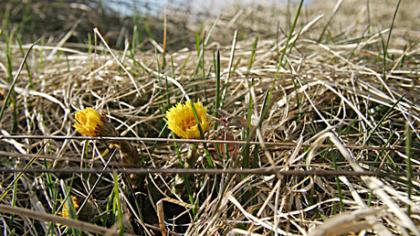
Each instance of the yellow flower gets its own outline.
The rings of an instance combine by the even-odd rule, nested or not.
[[[67,218],[70,216],[70,212],[69,207],[66,201],[63,205],[62,209],[60,213],[61,216]],[[71,196],[71,200],[75,211],[76,210],[80,207],[79,206],[78,201],[76,197],[75,196]]]
[[[86,136],[97,136],[102,132],[100,132],[104,124],[100,114],[94,109],[92,108],[86,108],[86,109],[76,112],[75,116],[76,122],[74,125],[74,127],[81,135]]]
[[[169,129],[178,136],[184,138],[188,139],[195,138],[200,138],[200,133],[194,115],[192,108],[192,102],[188,100],[185,104],[179,103],[174,107],[173,107],[166,113],[166,117]],[[198,119],[203,132],[205,132],[209,126],[209,123],[207,117],[207,110],[199,100],[198,102],[194,103],[194,107],[197,113]]]

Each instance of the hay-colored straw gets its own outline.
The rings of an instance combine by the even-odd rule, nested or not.
[[[185,104],[179,103],[174,107],[173,107],[166,113],[166,117],[169,129],[178,136],[182,138],[190,139],[195,138],[200,138],[200,132],[194,116],[194,113],[192,107],[192,101],[187,101]],[[205,132],[209,126],[207,115],[207,110],[200,101],[194,103],[194,108],[195,108],[202,131]]]

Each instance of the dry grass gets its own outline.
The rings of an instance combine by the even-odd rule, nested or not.
[[[166,110],[187,97],[202,101],[208,108],[214,126],[204,138],[253,141],[249,144],[230,144],[227,151],[218,152],[213,144],[206,145],[216,169],[274,167],[284,170],[321,170],[382,171],[387,177],[246,175],[170,175],[152,174],[131,178],[124,174],[34,173],[0,175],[0,203],[20,208],[14,209],[0,204],[1,231],[5,234],[80,234],[79,230],[101,234],[114,234],[124,226],[126,233],[157,235],[161,233],[197,235],[338,235],[351,233],[389,235],[420,235],[420,178],[414,174],[420,171],[419,133],[420,111],[419,103],[420,33],[416,25],[420,12],[413,1],[402,2],[393,26],[389,46],[386,42],[397,2],[353,0],[336,6],[315,3],[304,6],[294,32],[288,37],[296,10],[296,5],[279,9],[235,9],[225,12],[217,19],[210,19],[200,27],[189,25],[188,29],[197,30],[198,42],[180,50],[164,46],[160,40],[149,39],[135,49],[127,42],[125,50],[110,49],[99,31],[92,32],[90,44],[69,44],[58,39],[34,46],[19,75],[7,105],[4,100],[28,45],[19,46],[14,37],[3,30],[0,60],[0,103],[5,109],[0,125],[0,168],[63,168],[74,167],[103,169],[120,166],[121,154],[102,141],[95,141],[13,138],[9,135],[75,136],[73,112],[85,107],[94,107],[103,111],[123,137],[172,138],[164,119]],[[131,141],[139,152],[143,167],[178,168],[191,157],[191,145],[184,143]],[[84,204],[77,217],[80,221],[62,220],[57,216],[65,198],[76,196]],[[204,144],[197,146],[196,168],[209,168]],[[215,56],[216,50],[220,50],[220,89],[218,89]],[[216,97],[219,93],[222,100],[220,108],[216,110]],[[24,213],[21,208],[31,209],[35,214]],[[286,148],[280,144],[291,142],[295,144]],[[60,223],[74,228],[69,228],[48,222]],[[277,67],[284,52],[282,67]],[[405,172],[408,176],[393,176]],[[280,145],[265,145],[274,142]]]

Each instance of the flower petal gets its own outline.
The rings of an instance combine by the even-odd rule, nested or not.
[[[99,131],[103,126],[104,125],[100,114],[94,109],[92,108],[86,108],[86,109],[76,112],[75,116],[76,122],[73,127],[82,135],[85,136],[97,136]]]
[[[166,116],[168,128],[179,137],[188,139],[195,138],[200,138],[200,133],[195,119],[194,114],[192,107],[194,105],[201,127],[204,133],[208,129],[207,110],[200,101],[193,103],[191,101],[187,101],[185,104],[179,103],[167,111]]]

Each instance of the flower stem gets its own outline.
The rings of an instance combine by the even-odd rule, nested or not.
[[[193,168],[195,166],[197,159],[197,148],[196,144],[191,143],[190,145],[189,143],[189,147],[188,154],[186,160],[187,166],[185,167],[189,168]]]

